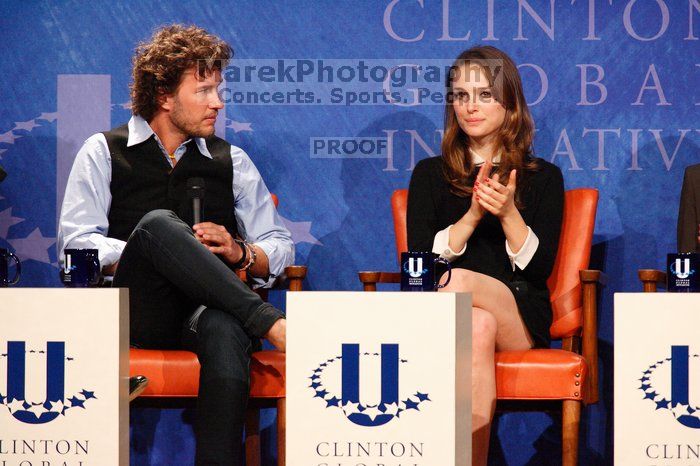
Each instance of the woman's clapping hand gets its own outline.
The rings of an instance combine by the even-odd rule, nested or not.
[[[474,198],[482,209],[492,214],[500,219],[517,212],[514,200],[516,189],[516,170],[512,170],[509,175],[506,186],[499,182],[499,175],[495,174],[492,178],[485,177],[480,181],[478,176],[474,186]],[[484,166],[491,163],[486,162],[478,174],[481,176]]]

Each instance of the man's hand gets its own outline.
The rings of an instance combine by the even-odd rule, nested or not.
[[[280,352],[286,352],[286,320],[283,318],[276,320],[265,336]]]
[[[227,263],[234,264],[238,262],[243,257],[243,252],[240,245],[234,241],[234,239],[225,227],[211,222],[203,222],[194,225],[193,228],[195,234],[195,238],[201,243],[206,246],[208,250],[215,254],[222,256]]]

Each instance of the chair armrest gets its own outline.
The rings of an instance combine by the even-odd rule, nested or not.
[[[601,271],[595,270],[580,270],[579,274],[582,285],[583,310],[582,347],[582,355],[587,362],[589,368],[589,372],[584,393],[584,403],[589,404],[595,403],[599,400],[598,389],[598,363],[597,318],[597,304],[598,284],[602,284],[607,278]]]
[[[302,285],[303,281],[307,274],[308,269],[307,266],[293,265],[285,268],[285,273],[287,277],[288,281],[288,287],[289,291],[302,291]]]
[[[394,283],[396,284],[401,282],[401,277],[400,273],[396,272],[362,271],[358,272],[358,276],[363,285],[364,291],[376,291],[376,283]]]
[[[643,285],[643,292],[657,292],[657,285],[660,284],[665,285],[667,278],[666,273],[662,271],[653,269],[639,269],[638,272],[638,276]]]

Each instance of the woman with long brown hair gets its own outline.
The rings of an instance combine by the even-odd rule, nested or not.
[[[504,52],[489,46],[478,46],[465,51],[456,60],[448,76],[442,156],[423,160],[416,165],[410,183],[408,206],[408,246],[411,251],[431,251],[452,262],[452,279],[442,291],[471,292],[473,303],[472,338],[472,447],[474,465],[486,465],[491,423],[496,403],[495,352],[548,346],[552,314],[546,282],[553,267],[560,234],[564,198],[562,173],[555,165],[533,156],[532,151],[534,125],[525,100],[517,67]]]

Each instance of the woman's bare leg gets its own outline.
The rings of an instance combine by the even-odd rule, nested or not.
[[[490,430],[496,404],[495,352],[505,350],[519,350],[532,348],[532,340],[520,316],[513,294],[507,286],[498,280],[486,275],[463,269],[453,269],[450,283],[440,291],[455,292],[471,292],[473,300],[472,323],[472,466],[483,466],[487,464]]]

